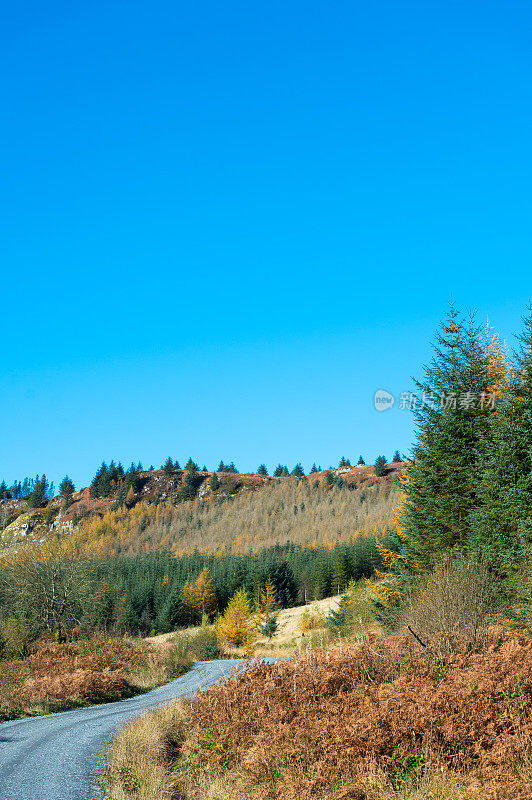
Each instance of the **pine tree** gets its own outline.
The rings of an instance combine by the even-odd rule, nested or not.
[[[291,474],[292,476],[301,478],[305,476],[305,473],[301,464],[302,463],[297,463],[293,470]]]
[[[285,608],[292,606],[295,603],[297,595],[297,586],[292,568],[286,561],[282,561],[270,570],[268,574],[268,581],[274,588],[277,601]]]
[[[215,492],[219,489],[221,484],[216,472],[214,472],[209,481],[209,486],[211,490],[211,491]]]
[[[360,455],[357,463],[360,467],[360,465],[365,465],[365,461],[362,456],[363,455]]]
[[[265,619],[260,628],[261,633],[270,641],[277,631],[279,626],[278,625],[277,617],[273,614],[269,614]]]
[[[317,467],[315,462],[314,462],[310,471],[310,474],[314,474],[318,472],[318,467]]]
[[[37,474],[33,488],[28,498],[28,506],[31,508],[40,508],[46,505],[47,499],[48,482],[44,474],[41,479]]]
[[[169,476],[173,473],[174,469],[174,465],[171,457],[168,457],[167,461],[165,463],[162,468],[165,475]]]
[[[268,475],[268,471],[266,466],[265,464],[261,464],[258,469],[257,472],[258,475],[266,476]]]
[[[67,474],[61,482],[59,487],[60,491],[60,495],[64,502],[65,507],[69,507],[72,502],[72,496],[75,490],[74,484]]]
[[[197,495],[198,489],[204,479],[200,474],[197,466],[190,458],[185,469],[182,485],[180,489],[180,497],[184,500],[193,500]]]
[[[274,471],[273,476],[276,477],[280,477],[283,473],[283,466],[280,464],[278,464]]]
[[[396,450],[392,458],[392,463],[400,463],[402,462],[402,458],[400,452],[397,450]]]
[[[416,381],[418,405],[416,410],[417,434],[413,463],[409,465],[404,482],[404,502],[398,518],[398,530],[404,545],[403,562],[410,573],[426,569],[432,562],[434,556],[457,545],[466,546],[470,530],[470,516],[477,503],[477,461],[480,442],[485,433],[490,411],[483,400],[490,383],[489,354],[472,315],[466,325],[452,307],[438,335],[433,358],[422,381]],[[426,397],[430,401],[420,403]]]
[[[524,330],[520,337],[520,348],[514,358],[515,367],[511,379],[496,354],[497,383],[490,386],[498,398],[494,413],[490,415],[486,427],[483,431],[478,450],[478,506],[472,508],[470,515],[471,532],[470,549],[482,555],[502,578],[508,577],[523,559],[532,542],[532,306],[529,306],[527,315],[524,319]]]
[[[332,589],[335,594],[342,594],[348,583],[348,562],[344,551],[340,551],[336,556],[331,577],[331,583]]]
[[[286,465],[284,467],[283,465],[281,472],[281,476],[289,476],[289,471]]]
[[[385,456],[381,455],[376,458],[375,464],[375,475],[380,478],[386,474],[386,467],[387,461]]]

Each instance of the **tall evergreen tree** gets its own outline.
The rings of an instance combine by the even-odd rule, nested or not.
[[[173,473],[174,469],[174,465],[171,457],[168,457],[167,461],[165,463],[162,468],[165,475],[169,476]]]
[[[362,456],[363,455],[360,455],[357,464],[360,465],[365,465],[365,461]]]
[[[331,579],[332,591],[336,594],[341,594],[348,584],[349,572],[348,574],[349,566],[345,552],[341,550],[341,551],[337,553],[334,563]]]
[[[305,473],[301,464],[302,463],[298,463],[294,468],[292,471],[291,475],[297,477],[301,478],[305,476]]]
[[[404,503],[398,520],[400,535],[403,541],[406,570],[414,572],[428,568],[435,555],[456,545],[466,545],[470,528],[470,515],[477,502],[477,464],[479,444],[486,430],[489,411],[485,400],[489,386],[489,354],[472,315],[467,326],[451,305],[446,319],[441,326],[434,349],[434,356],[422,381],[416,381],[416,405],[417,441],[414,448],[414,461],[408,468],[404,491]]]
[[[472,508],[469,519],[471,526],[470,549],[483,555],[502,577],[509,577],[532,544],[532,306],[529,306],[527,315],[524,319],[524,329],[520,337],[520,347],[514,358],[514,372],[507,380],[505,391],[495,390],[498,397],[495,412],[490,415],[481,437],[478,450],[478,505]]]
[[[268,471],[266,466],[265,464],[261,464],[258,469],[257,472],[258,475],[266,476],[268,475]]]
[[[65,507],[71,506],[72,501],[72,496],[75,490],[74,484],[67,474],[61,482],[59,488],[61,497],[64,503]]]

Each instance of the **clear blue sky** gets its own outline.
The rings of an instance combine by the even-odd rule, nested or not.
[[[255,469],[259,463],[334,463],[343,455],[354,458],[410,448],[413,424],[406,411],[374,412],[374,389],[406,390],[430,354],[429,339],[452,294],[461,307],[475,306],[510,338],[531,293],[532,131],[531,7],[529,3],[457,0],[362,2],[123,2],[59,3],[6,5],[1,30],[1,271],[0,477],[10,481],[44,471],[56,481],[68,472],[78,484],[88,482],[102,458],[158,464],[169,455],[212,465],[233,459],[241,470]]]

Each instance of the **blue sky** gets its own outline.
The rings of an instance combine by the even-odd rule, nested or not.
[[[249,471],[261,463],[334,463],[343,455],[353,458],[409,450],[413,423],[406,411],[374,412],[372,398],[377,387],[401,392],[429,358],[432,333],[450,298],[487,316],[510,340],[531,293],[532,129],[530,36],[532,11],[525,2],[304,2],[236,3],[124,2],[52,3],[24,3],[6,8],[1,32],[0,220],[1,268],[0,479],[12,480],[44,471],[56,481],[68,472],[78,484],[88,482],[103,458],[159,464],[169,454],[215,465],[221,458]]]

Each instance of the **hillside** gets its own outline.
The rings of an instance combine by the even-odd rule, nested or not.
[[[125,500],[123,486],[118,486],[106,497],[92,497],[88,486],[74,493],[68,508],[60,497],[54,497],[42,508],[29,510],[25,500],[5,500],[0,502],[0,543],[3,549],[11,549],[29,541],[41,539],[51,532],[65,532],[86,551],[102,556],[122,554],[133,555],[163,548],[178,554],[194,551],[215,552],[221,549],[242,553],[289,542],[304,545],[333,547],[336,542],[348,542],[361,533],[378,533],[391,525],[397,498],[396,479],[401,472],[401,464],[390,464],[384,476],[376,477],[373,466],[358,466],[318,472],[303,478],[262,476],[257,474],[219,473],[219,488],[212,489],[212,472],[200,471],[197,477],[197,497],[192,500],[182,500],[186,470],[174,469],[170,475],[161,469],[138,472],[134,491],[129,491]]]

